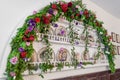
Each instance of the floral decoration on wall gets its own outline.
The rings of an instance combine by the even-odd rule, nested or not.
[[[110,70],[113,72],[115,72],[114,56],[114,49],[112,44],[110,41],[110,37],[107,32],[107,31],[103,26],[103,22],[98,20],[95,14],[90,10],[86,9],[85,5],[83,5],[81,0],[77,0],[77,1],[66,2],[62,1],[54,2],[44,8],[38,12],[34,11],[34,14],[27,17],[22,27],[18,29],[18,31],[16,35],[12,40],[10,46],[11,44],[11,51],[8,57],[7,68],[6,67],[7,79],[10,80],[23,80],[23,78],[22,73],[26,70],[28,69],[30,60],[33,52],[34,52],[33,45],[32,45],[34,40],[37,40],[37,36],[36,34],[37,32],[45,34],[45,35],[42,40],[46,43],[47,49],[46,48],[47,53],[46,55],[47,61],[45,62],[49,64],[45,64],[44,64],[40,66],[40,69],[43,71],[48,71],[46,70],[51,69],[55,66],[49,65],[52,52],[52,49],[49,41],[47,35],[48,32],[50,27],[50,23],[57,21],[61,15],[65,16],[67,21],[71,22],[73,20],[77,20],[83,22],[84,25],[86,30],[90,25],[92,28],[97,30],[97,34],[100,40],[104,45],[105,46],[104,53],[107,57],[109,64]],[[72,50],[73,58],[73,62],[76,61],[76,66],[77,62],[74,58],[74,46]],[[69,35],[72,40],[71,41],[71,45],[73,40],[74,42],[74,36],[73,36],[69,34]],[[65,31],[61,29],[61,34],[62,36],[65,32]],[[58,27],[58,25],[54,23],[54,27]],[[86,43],[86,52],[87,50],[87,44],[89,43]],[[70,27],[71,33],[72,31],[72,27]],[[87,39],[86,42],[88,41]]]

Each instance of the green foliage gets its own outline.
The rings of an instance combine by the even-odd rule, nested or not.
[[[61,70],[64,66],[62,62],[58,63],[57,63],[56,67],[58,68],[55,70],[60,70],[61,72]]]

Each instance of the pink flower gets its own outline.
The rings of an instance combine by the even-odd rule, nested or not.
[[[80,8],[80,6],[78,5],[76,5],[76,8]]]
[[[60,5],[65,4],[61,1],[59,1]]]
[[[15,75],[16,77],[16,73],[14,72],[10,72],[10,76],[14,77]]]
[[[48,17],[51,17],[52,15],[48,13],[46,13],[47,18]]]
[[[17,63],[18,59],[17,57],[14,57],[10,59],[10,62],[14,65]]]
[[[29,46],[30,46],[30,42],[26,42],[26,45]]]
[[[54,10],[53,14],[56,16],[58,13],[58,11],[56,10]]]
[[[38,11],[33,11],[33,14],[36,14],[37,12]]]
[[[60,48],[60,51],[64,51],[64,48]]]
[[[59,2],[59,0],[56,0],[56,2]]]

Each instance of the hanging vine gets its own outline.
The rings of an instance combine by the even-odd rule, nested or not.
[[[70,21],[69,28],[69,34],[68,35],[70,39],[70,43],[72,46],[71,52],[72,56],[72,66],[73,64],[74,68],[78,68],[77,67],[79,63],[77,59],[76,59],[75,46],[74,48],[75,42],[75,40],[79,39],[77,38],[79,37],[75,36],[74,28],[71,24],[71,23]]]

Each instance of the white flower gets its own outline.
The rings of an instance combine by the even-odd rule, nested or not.
[[[107,44],[110,46],[111,44],[112,43]]]
[[[103,32],[100,32],[100,34],[103,34]]]
[[[110,52],[106,51],[106,54],[110,54]]]

